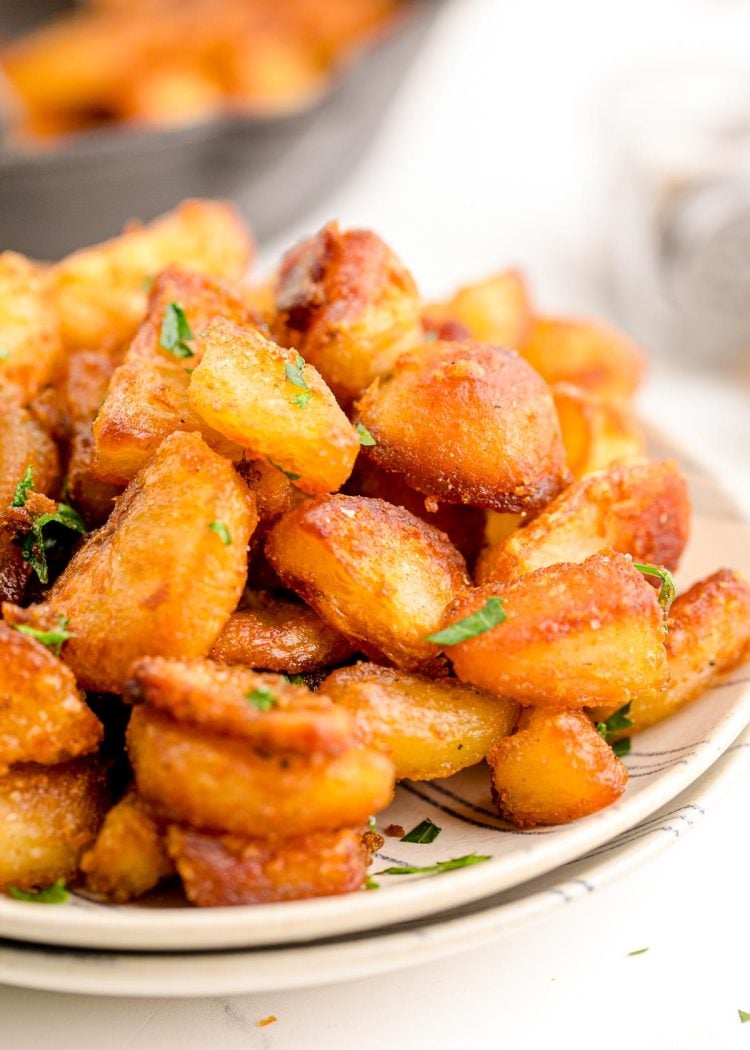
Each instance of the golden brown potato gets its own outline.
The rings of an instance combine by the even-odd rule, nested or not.
[[[488,755],[495,801],[501,816],[518,827],[566,823],[592,814],[616,801],[625,789],[628,776],[627,769],[583,713],[575,710],[549,711],[531,709],[523,714],[517,732],[500,740]]]
[[[244,739],[252,748],[338,755],[356,745],[356,732],[352,718],[323,694],[310,692],[304,685],[291,685],[283,675],[259,674],[247,668],[225,666],[206,660],[187,661],[148,657],[134,662],[125,691],[126,699],[144,701],[177,720],[213,733]]]
[[[131,789],[107,814],[95,842],[81,858],[80,867],[86,878],[86,886],[89,891],[106,897],[115,902],[122,903],[138,898],[153,888],[163,879],[175,874],[175,868],[165,848],[164,833],[141,798]]]
[[[252,458],[250,453],[245,453],[240,461],[235,466],[239,474],[245,481],[255,500],[258,517],[258,526],[252,540],[256,541],[267,533],[268,529],[298,502],[305,498],[303,494],[293,486],[285,474],[265,460]]]
[[[26,406],[44,385],[52,380],[61,364],[62,350],[57,315],[44,293],[40,269],[26,258],[13,252],[3,252],[0,256],[0,403],[9,400]]]
[[[285,349],[268,340],[256,330],[243,329],[225,319],[217,318],[200,334],[201,358],[191,377],[188,395],[190,407],[211,428],[229,441],[266,458],[280,469],[302,491],[314,494],[336,491],[349,477],[360,448],[359,437],[316,369],[305,363],[296,350]]]
[[[475,573],[480,584],[509,580],[539,568],[563,562],[579,562],[607,546],[631,556],[638,562],[656,564],[675,570],[688,539],[691,510],[687,485],[674,460],[618,465],[600,473],[588,475],[573,484],[526,526],[517,530],[506,540],[483,551]]]
[[[519,713],[519,704],[449,678],[434,679],[366,663],[333,671],[321,685],[320,690],[354,714],[367,742],[389,754],[395,766],[397,779],[426,780],[449,776],[461,769],[483,760],[494,743],[511,731]]]
[[[634,413],[627,403],[608,400],[568,383],[558,383],[551,387],[560,424],[568,465],[574,477],[579,478],[586,474],[606,468],[615,462],[631,461],[645,455],[646,447],[645,434]]]
[[[466,503],[500,511],[525,512],[541,508],[561,490],[568,477],[558,420],[549,388],[515,352],[483,343],[433,343],[402,356],[390,374],[374,382],[358,403],[358,415],[376,443],[364,451],[380,467],[402,474],[410,485],[433,498],[450,503]]]
[[[0,684],[0,775],[4,774],[9,766],[18,762],[33,762],[44,765],[56,764],[96,750],[102,738],[102,725],[82,698],[70,669],[45,646],[32,638],[0,623],[0,665],[3,669]]]
[[[221,663],[243,665],[247,667],[291,674],[299,674],[334,665],[347,659],[354,651],[351,642],[319,617],[315,611],[305,604],[265,591],[246,591],[240,610],[232,614],[218,638],[210,654],[211,658]]]
[[[274,338],[283,345],[296,348],[321,374],[345,408],[378,376],[388,371],[403,351],[421,341],[421,303],[412,276],[379,237],[367,230],[340,231],[336,223],[330,223],[315,236],[293,248],[283,260],[276,288]]]
[[[287,514],[271,531],[266,542],[266,555],[285,585],[295,591],[327,621],[374,659],[384,658],[408,670],[431,663],[436,649],[423,639],[440,624],[445,607],[468,584],[465,563],[446,536],[402,509],[379,500],[338,495],[307,501]]]
[[[43,604],[26,609],[6,608],[6,619],[47,628],[61,616],[68,618],[73,637],[65,643],[64,654],[83,688],[106,692],[120,691],[133,661],[144,654],[200,658],[208,653],[242,593],[247,566],[247,541],[255,523],[246,487],[228,462],[210,450],[197,434],[175,433],[165,440],[145,468],[133,480],[106,523],[78,549]]]
[[[645,370],[645,359],[642,351],[623,334],[604,324],[588,320],[535,317],[527,339],[520,349],[523,356],[536,371],[549,383],[566,382],[610,400],[630,397],[640,384]]]
[[[0,888],[15,887],[25,890],[49,886],[59,879],[68,881],[76,875],[80,855],[96,837],[108,803],[108,778],[98,758],[81,758],[68,763],[47,767],[31,764],[17,766],[0,778]]]
[[[392,799],[394,780],[393,765],[387,756],[370,748],[354,747],[337,756],[303,755],[290,752],[272,753],[252,749],[246,740],[206,733],[204,729],[178,723],[163,713],[140,706],[133,713],[127,731],[128,750],[139,791],[162,817],[200,828],[263,837],[276,836],[281,829],[288,836],[365,824],[370,815],[384,808]]]
[[[592,556],[579,565],[566,563],[542,568],[507,583],[490,584],[458,600],[444,615],[444,625],[454,624],[485,607],[489,599],[500,598],[506,619],[495,626],[446,649],[459,678],[502,696],[512,697],[527,705],[561,708],[613,704],[620,708],[643,692],[665,688],[667,679],[664,622],[656,591],[626,556],[608,550]]]
[[[435,323],[456,322],[466,329],[471,339],[481,342],[518,350],[526,340],[532,321],[532,308],[528,291],[523,276],[519,271],[511,269],[499,272],[483,280],[461,288],[447,301],[429,304],[425,309],[425,316],[428,327],[434,327]]]
[[[55,265],[49,274],[49,290],[60,318],[63,341],[67,347],[98,347],[104,340],[115,337],[123,343],[132,337],[146,310],[148,282],[169,265],[176,264],[187,269],[194,268],[207,276],[232,281],[242,277],[252,257],[252,244],[248,230],[237,212],[228,204],[215,201],[188,200],[146,226],[129,227],[123,234],[103,243],[74,252]]]
[[[310,833],[296,837],[268,840],[232,835],[212,835],[171,825],[168,831],[168,849],[178,869],[188,901],[199,906],[248,905],[335,895],[355,891],[364,887],[369,854],[363,842],[363,827]]]
[[[210,446],[227,455],[240,456],[240,451],[209,427],[190,407],[188,393],[191,372],[200,360],[202,349],[198,334],[214,316],[224,316],[244,324],[252,324],[253,318],[241,301],[220,283],[201,275],[168,268],[156,278],[150,295],[147,314],[110,382],[108,394],[99,411],[93,426],[96,449],[95,470],[102,480],[126,484],[144,464],[166,436],[177,430],[200,431]],[[175,308],[181,310],[192,337],[179,340],[169,351],[161,343],[172,344],[173,340],[163,327],[179,319]]]

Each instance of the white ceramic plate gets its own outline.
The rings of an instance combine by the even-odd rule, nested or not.
[[[373,867],[373,873],[394,864],[427,864],[472,853],[491,855],[490,861],[436,876],[380,876],[378,892],[262,906],[198,910],[183,906],[177,897],[161,896],[127,906],[104,905],[75,894],[67,905],[42,906],[0,898],[0,937],[50,944],[105,949],[198,951],[275,945],[344,935],[415,919],[466,904],[525,883],[583,855],[644,820],[702,775],[750,722],[750,668],[740,668],[729,679],[667,721],[639,735],[627,762],[632,776],[624,797],[606,810],[571,825],[520,832],[504,824],[492,808],[486,767],[480,765],[446,781],[401,784],[394,804],[378,819],[380,828],[394,822],[408,829],[428,816],[443,829],[438,839],[431,845],[407,844],[388,838]],[[682,586],[727,564],[750,575],[750,529],[725,492],[697,468],[686,469],[694,501],[694,530],[678,579]],[[663,455],[665,450],[654,441],[651,455]]]
[[[148,954],[104,952],[0,943],[0,983],[51,991],[127,996],[207,997],[276,991],[315,986],[376,975],[440,959],[469,948],[477,948],[544,917],[554,909],[589,894],[647,862],[699,822],[746,767],[750,750],[750,729],[745,732],[698,781],[643,823],[579,860],[519,888],[433,916],[388,929],[315,944],[207,953]]]

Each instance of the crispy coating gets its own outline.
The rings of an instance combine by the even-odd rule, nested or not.
[[[315,494],[336,491],[349,477],[360,448],[359,437],[315,367],[304,362],[296,350],[282,348],[254,330],[241,328],[225,319],[217,318],[201,334],[199,340],[202,350],[201,360],[192,374],[188,394],[190,407],[210,427],[229,441],[266,457],[304,492]]]
[[[245,481],[255,500],[258,517],[258,526],[252,539],[259,538],[267,533],[268,529],[298,502],[305,497],[294,487],[285,474],[262,458],[253,458],[247,451],[235,467]]]
[[[321,685],[321,690],[355,715],[368,743],[387,752],[396,766],[396,779],[426,780],[449,776],[461,769],[483,760],[494,743],[512,730],[519,712],[519,704],[450,678],[434,679],[366,663],[333,671]]]
[[[209,660],[172,660],[147,656],[133,664],[130,678],[125,688],[125,697],[133,701],[144,701],[178,721],[215,733],[245,740],[252,748],[338,755],[356,744],[355,724],[348,713],[337,707],[323,693],[312,693],[303,685],[290,685],[283,675],[259,674],[247,668],[222,666]],[[264,705],[271,703],[268,711],[255,705],[254,698]]]
[[[579,478],[588,473],[604,469],[616,462],[625,462],[644,457],[646,450],[645,433],[628,403],[610,400],[567,383],[556,383],[552,388],[555,405],[560,423],[568,465],[574,477]]]
[[[232,281],[242,278],[252,257],[252,241],[244,222],[231,205],[216,201],[188,200],[146,226],[130,226],[121,235],[103,243],[76,251],[52,267],[49,276],[49,291],[60,318],[63,341],[68,348],[84,347],[95,348],[112,337],[123,343],[132,337],[146,310],[148,282],[169,265],[176,264],[187,269],[193,268],[210,277]]]
[[[309,606],[268,591],[245,591],[241,609],[231,615],[209,655],[219,663],[244,665],[248,667],[289,674],[299,674],[341,663],[353,653],[354,649],[350,641],[327,623]]]
[[[175,874],[175,867],[165,848],[163,830],[135,791],[131,789],[107,814],[95,842],[83,855],[80,862],[81,872],[85,874],[87,889],[120,904],[140,897],[156,886],[161,880]]]
[[[370,854],[363,842],[363,827],[311,833],[295,837],[269,840],[232,835],[212,835],[171,825],[167,837],[168,849],[177,867],[188,900],[199,906],[249,905],[336,895],[363,889]]]
[[[503,696],[512,697],[527,705],[561,708],[611,704],[622,706],[643,692],[664,689],[667,678],[663,615],[654,589],[626,556],[612,551],[601,551],[580,564],[563,563],[542,568],[506,583],[488,584],[456,602],[444,616],[444,625],[455,623],[482,608],[490,597],[501,597],[506,619],[496,626],[446,649],[459,678]]]
[[[54,378],[62,360],[62,347],[57,316],[44,291],[41,270],[22,255],[7,251],[0,254],[0,349],[0,404],[9,400],[26,406],[42,387]]]
[[[247,567],[247,541],[255,523],[246,487],[228,462],[210,449],[197,434],[174,433],[162,443],[152,459],[127,488],[105,526],[85,539],[41,606],[6,611],[6,619],[49,627],[60,616],[68,617],[75,636],[65,643],[64,656],[85,689],[117,693],[127,679],[131,662],[143,655],[198,657],[207,655],[242,593]],[[226,529],[231,542],[227,543],[210,526],[219,521]]]
[[[536,317],[533,322],[527,340],[520,349],[525,359],[549,383],[566,382],[610,400],[630,397],[638,387],[645,371],[645,358],[643,352],[622,333],[599,322],[575,318],[571,319]]]
[[[499,741],[488,755],[494,798],[501,816],[518,827],[567,823],[589,815],[615,802],[625,790],[628,777],[627,769],[583,713],[576,710],[550,711],[531,709],[524,713],[516,733]]]
[[[109,801],[108,776],[100,761],[93,756],[50,767],[31,764],[17,766],[0,778],[0,889],[13,886],[26,890],[48,886],[59,879],[67,881],[75,876],[81,854],[95,839]]]
[[[486,549],[478,562],[476,573],[479,584],[508,580],[539,568],[563,562],[581,561],[607,546],[631,556],[638,562],[655,564],[675,570],[689,537],[691,508],[687,484],[674,460],[665,460],[614,466],[600,473],[588,475],[573,484],[530,523],[514,532],[508,539]]]
[[[222,316],[243,324],[253,324],[253,316],[237,296],[219,282],[201,274],[186,272],[170,267],[158,275],[151,291],[146,315],[109,385],[109,391],[93,425],[96,451],[95,470],[102,480],[126,484],[144,464],[166,435],[178,430],[201,432],[210,446],[237,459],[241,452],[208,425],[191,408],[188,395],[191,372],[200,361],[203,346],[197,337],[213,317]],[[178,357],[160,344],[165,312],[176,303],[183,311],[194,338],[188,343],[191,357]]]
[[[419,343],[422,337],[420,299],[412,276],[378,235],[366,230],[340,231],[336,223],[330,223],[315,236],[299,244],[284,256],[277,282],[274,336],[279,344],[297,348],[304,358],[317,368],[341,404],[346,407],[367,388],[375,378],[387,372],[404,350]]]
[[[46,647],[36,640],[0,623],[0,665],[3,669],[0,685],[0,776],[6,772],[9,765],[19,762],[33,762],[44,765],[55,764],[96,750],[102,738],[102,725],[84,701],[71,670]]]
[[[370,748],[354,747],[336,756],[302,755],[289,752],[271,753],[252,749],[246,740],[207,733],[205,729],[179,724],[163,713],[144,707],[135,708],[127,730],[127,743],[138,789],[160,816],[199,828],[267,838],[282,832],[288,836],[365,824],[370,814],[385,808],[393,796],[394,767],[387,756]]]
[[[559,424],[549,388],[516,352],[476,342],[430,344],[402,356],[391,373],[373,384],[357,404],[358,415],[377,443],[364,451],[380,467],[402,474],[413,488],[447,503],[466,503],[500,511],[525,512],[541,508],[560,491],[568,478]]]
[[[445,607],[467,584],[466,564],[444,534],[402,509],[380,500],[340,495],[305,502],[285,516],[271,531],[266,542],[266,555],[285,585],[295,591],[327,621],[374,659],[383,658],[405,669],[416,669],[432,662],[436,649],[423,639],[440,624]]]
[[[425,320],[429,329],[452,321],[465,328],[470,338],[477,341],[519,350],[526,340],[532,323],[532,307],[526,283],[521,273],[513,268],[492,275],[478,282],[459,288],[449,300],[430,304],[425,309]]]

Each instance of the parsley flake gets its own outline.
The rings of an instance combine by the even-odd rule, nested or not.
[[[60,655],[62,644],[69,639],[75,637],[74,633],[67,630],[69,618],[62,616],[57,616],[58,624],[56,629],[44,630],[36,628],[24,624],[13,625],[18,632],[30,636],[51,649],[56,656]]]
[[[738,1014],[740,1022],[744,1024],[750,1021],[750,1012],[748,1012],[738,1009]]]
[[[290,481],[295,481],[300,479],[301,475],[287,471],[282,467],[273,461],[269,458],[268,462],[276,469],[285,475]]]
[[[250,691],[245,695],[245,699],[259,710],[265,712],[271,710],[276,703],[276,696],[270,688],[264,686],[260,686]]]
[[[360,444],[361,446],[368,447],[377,446],[377,441],[372,436],[365,426],[360,421],[354,426],[359,436]]]
[[[665,617],[668,615],[671,605],[675,598],[676,594],[676,590],[672,574],[665,568],[648,564],[636,563],[632,563],[636,569],[645,575],[659,578],[661,582],[658,595],[658,601],[663,611]]]
[[[649,947],[645,947],[634,950],[627,953],[627,957],[632,957],[641,955],[649,951]]]
[[[368,831],[376,831],[376,819],[374,815],[368,818]]]
[[[303,389],[307,390],[308,386],[303,373],[305,362],[298,353],[295,358],[294,364],[286,363],[284,366],[287,380],[294,385]]]
[[[70,898],[63,879],[58,879],[48,887],[37,890],[26,891],[10,885],[7,889],[7,895],[15,900],[46,904],[57,904],[65,902]]]
[[[87,533],[87,527],[75,509],[64,503],[59,503],[55,512],[41,514],[32,522],[31,530],[24,539],[21,545],[21,552],[24,559],[35,571],[40,582],[44,584],[48,583],[48,569],[46,552],[49,547],[54,546],[54,541],[44,536],[44,527],[51,523],[58,524],[72,531],[82,534]]]
[[[428,818],[427,818],[401,837],[399,841],[426,844],[433,842],[441,832],[441,828],[435,824]]]
[[[375,873],[379,875],[397,875],[431,873],[440,873],[477,864],[491,859],[490,855],[479,855],[471,852],[471,854],[445,861],[439,861],[435,864],[427,866],[417,866],[407,865],[391,867]]]
[[[371,877],[367,875],[365,882],[365,890],[370,891],[379,889],[379,883]]]
[[[312,392],[309,390],[305,390],[293,398],[291,403],[297,407],[302,408],[306,407],[306,406],[312,398]]]
[[[193,350],[187,345],[187,341],[194,338],[189,324],[183,309],[179,304],[173,302],[168,304],[165,309],[162,322],[159,342],[160,346],[178,358],[187,358],[195,356]]]
[[[455,623],[427,637],[426,640],[442,646],[451,646],[459,643],[486,632],[505,621],[506,617],[503,607],[503,600],[498,597],[490,597],[480,609]]]
[[[16,487],[14,495],[10,505],[11,508],[22,508],[25,504],[28,492],[33,488],[33,469],[31,465],[28,465],[21,480]]]
[[[630,753],[632,746],[632,741],[630,737],[625,737],[611,744],[614,755],[621,758]]]
[[[208,528],[219,536],[225,546],[228,546],[232,544],[231,536],[227,527],[223,522],[215,521],[209,524]]]
[[[615,712],[605,721],[596,723],[596,729],[606,742],[610,743],[615,754],[619,757],[623,757],[631,751],[631,738],[627,736],[613,741],[613,738],[624,730],[631,728],[634,724],[629,715],[632,704],[628,703]]]

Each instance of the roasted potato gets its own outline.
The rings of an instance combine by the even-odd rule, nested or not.
[[[318,370],[341,404],[346,407],[367,388],[374,379],[388,371],[403,351],[419,343],[422,339],[420,299],[412,276],[379,237],[367,230],[340,231],[336,223],[331,223],[310,239],[299,244],[284,256],[276,287],[274,337],[281,345],[295,348]]]
[[[44,293],[41,270],[22,255],[7,251],[0,254],[0,404],[9,401],[26,406],[42,387],[54,378],[62,360],[62,347],[57,316],[51,303]]]
[[[607,467],[616,462],[627,462],[643,457],[646,451],[645,435],[633,411],[627,403],[610,400],[567,383],[555,383],[552,389],[555,406],[559,418],[568,466],[576,479]]]
[[[395,765],[397,779],[425,780],[448,776],[483,759],[494,743],[511,731],[518,717],[519,705],[513,701],[485,692],[450,678],[435,679],[381,667],[371,663],[360,663],[355,666],[339,669],[327,677],[319,688],[354,715],[368,743],[388,753]]]
[[[458,599],[444,616],[444,626],[457,623],[487,606],[488,599],[500,598],[505,619],[491,628],[445,648],[459,678],[500,695],[514,698],[526,705],[559,708],[613,704],[619,708],[645,691],[664,689],[667,679],[664,622],[656,591],[633,565],[631,558],[612,551],[603,551],[578,564],[563,563],[542,568],[506,583],[490,584]]]
[[[479,559],[476,572],[479,584],[509,580],[539,568],[563,562],[578,562],[607,547],[632,556],[638,562],[656,564],[674,570],[686,545],[689,533],[691,509],[687,485],[676,463],[670,460],[615,466],[600,473],[588,475],[573,484],[528,524],[512,533],[508,539],[485,549]]]
[[[134,770],[137,787],[159,816],[199,828],[267,838],[283,832],[286,837],[365,824],[370,814],[384,808],[392,798],[394,781],[393,765],[388,757],[372,748],[354,747],[336,756],[259,751],[248,746],[248,740],[209,733],[203,729],[175,722],[171,717],[146,707],[135,708],[127,732],[128,751]]]
[[[228,462],[212,451],[197,434],[175,433],[163,442],[151,460],[129,486],[105,525],[85,540],[42,604],[26,609],[6,608],[6,620],[46,627],[56,624],[58,617],[67,617],[73,637],[65,643],[64,657],[85,689],[116,693],[125,684],[131,663],[142,655],[206,656],[242,594],[247,566],[247,542],[256,521],[247,488]]]
[[[373,659],[384,658],[406,669],[418,669],[434,660],[436,649],[423,639],[440,624],[445,607],[467,584],[466,564],[446,536],[403,509],[380,500],[340,495],[307,501],[290,512],[273,527],[266,542],[266,555],[285,585],[295,591],[327,621]]]
[[[523,713],[517,732],[500,740],[487,756],[492,778],[493,796],[501,816],[518,827],[566,823],[589,815],[615,802],[624,792],[628,778],[627,769],[584,714],[576,710],[551,711],[531,709]]]
[[[218,638],[210,654],[211,658],[221,663],[243,665],[247,667],[291,674],[299,674],[341,663],[355,651],[350,641],[323,620],[309,606],[267,591],[246,591],[240,610],[232,614]]]
[[[0,778],[0,888],[16,887],[25,890],[46,887],[60,879],[67,881],[75,876],[81,854],[96,837],[109,801],[108,777],[102,763],[94,756],[50,767],[31,764],[18,765]]]
[[[188,395],[190,408],[211,428],[229,441],[266,458],[280,469],[302,491],[313,494],[337,491],[349,476],[360,448],[360,439],[317,370],[304,362],[297,351],[282,348],[254,330],[241,328],[227,320],[217,318],[200,334],[201,358],[191,377]]]
[[[425,318],[428,328],[451,321],[463,326],[470,338],[479,342],[515,349],[519,349],[526,340],[532,323],[532,308],[528,291],[523,277],[519,271],[510,269],[494,274],[488,278],[458,289],[449,300],[425,306]]]
[[[363,842],[363,828],[346,828],[330,831],[320,831],[294,837],[269,840],[232,835],[212,835],[174,825],[169,827],[167,840],[169,852],[177,867],[188,900],[199,906],[249,905],[336,895],[356,891],[364,886],[370,856]]]
[[[477,342],[430,344],[401,357],[392,371],[371,385],[357,405],[358,416],[376,442],[364,451],[379,467],[402,474],[409,484],[432,498],[449,503],[466,503],[505,512],[526,512],[540,509],[562,489],[568,477],[558,419],[549,388],[515,352]]]
[[[271,526],[296,504],[304,498],[303,494],[295,488],[285,474],[262,458],[254,458],[246,452],[242,459],[235,465],[238,472],[245,481],[255,500],[258,517],[258,525],[253,537],[253,542],[266,535]]]

